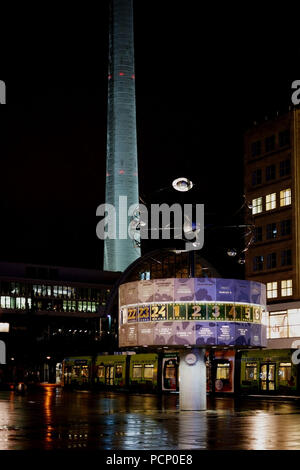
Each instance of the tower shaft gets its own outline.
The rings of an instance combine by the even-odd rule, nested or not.
[[[123,232],[128,231],[124,224],[128,225],[131,219],[123,214],[119,221],[119,196],[127,196],[127,206],[139,205],[138,184],[137,142],[136,127],[135,77],[134,58],[133,0],[110,0],[109,60],[108,83],[108,108],[107,141],[106,184],[106,203],[114,206],[116,211],[116,239],[105,239],[104,244],[104,270],[117,271],[123,271],[140,256],[140,248],[135,246],[134,242],[127,234],[127,239],[119,239],[119,225],[123,224]]]

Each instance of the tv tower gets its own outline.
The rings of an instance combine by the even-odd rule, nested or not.
[[[108,94],[107,145],[106,172],[106,187],[105,202],[114,206],[116,211],[116,239],[104,239],[104,270],[115,271],[123,271],[140,256],[140,247],[135,245],[134,239],[129,238],[127,229],[131,218],[122,210],[119,218],[119,197],[127,196],[127,206],[139,205],[136,119],[135,82],[134,49],[133,4],[133,0],[110,0],[109,49]],[[119,227],[121,227],[123,235],[119,236]],[[127,239],[123,237],[127,232]]]

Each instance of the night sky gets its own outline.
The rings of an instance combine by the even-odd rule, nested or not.
[[[157,193],[159,189],[168,187],[175,177],[186,175],[196,184],[189,201],[206,204],[206,222],[208,226],[223,226],[238,220],[231,217],[243,204],[243,132],[254,122],[288,109],[291,102],[291,82],[298,77],[279,78],[289,74],[290,57],[299,60],[299,54],[289,37],[275,34],[277,24],[273,24],[273,33],[267,32],[263,20],[250,23],[249,28],[243,21],[243,12],[237,22],[228,8],[204,14],[193,8],[199,2],[145,1],[135,1],[136,90],[140,194],[147,201],[154,199],[164,202],[180,202],[178,195],[168,189]],[[55,11],[49,11],[43,21],[24,23],[17,42],[13,43],[9,35],[10,52],[0,71],[0,78],[7,83],[7,105],[0,108],[1,139],[0,146],[1,170],[0,201],[1,214],[0,260],[87,267],[101,269],[103,245],[96,237],[96,207],[104,201],[106,138],[107,63],[108,41],[108,2],[102,0],[95,10],[72,7],[67,20]],[[208,229],[205,255],[215,262],[217,257],[223,266],[222,254],[228,245],[221,229],[213,235]],[[229,264],[232,273],[237,267]]]

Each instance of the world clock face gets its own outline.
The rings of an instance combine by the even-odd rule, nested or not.
[[[192,353],[188,354],[185,358],[185,362],[189,365],[193,365],[197,362],[197,358],[195,354]]]

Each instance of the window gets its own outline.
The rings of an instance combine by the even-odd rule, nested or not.
[[[272,283],[267,283],[267,298],[270,299],[277,298],[278,296],[278,283],[276,282],[270,282]]]
[[[279,146],[282,147],[289,145],[290,145],[290,131],[289,129],[279,133]]]
[[[288,337],[288,318],[286,310],[285,312],[271,312],[270,315],[269,322],[270,320],[269,335],[269,339],[273,339],[286,338]]]
[[[276,223],[272,223],[267,225],[267,231],[266,236],[267,234],[267,240],[269,240],[277,238],[277,228]]]
[[[245,376],[245,380],[248,381],[256,381],[257,379],[257,363],[247,363],[246,365]]]
[[[148,271],[140,273],[140,280],[150,280],[151,276],[150,275],[150,271]]]
[[[252,205],[252,214],[255,215],[261,213],[262,213],[263,209],[263,201],[262,197],[254,199],[253,198]]]
[[[260,169],[256,169],[252,174],[252,185],[254,186],[262,184],[262,170]]]
[[[253,260],[253,270],[255,271],[259,271],[263,270],[263,266],[264,258],[263,256],[255,256]]]
[[[282,297],[286,297],[294,295],[293,294],[293,281],[291,280],[281,281],[281,293]]]
[[[276,141],[275,135],[273,135],[271,136],[266,138],[265,142],[265,146],[266,152],[270,152],[274,150],[275,148],[275,139]]]
[[[115,378],[122,378],[123,369],[123,365],[116,365],[115,374]]]
[[[291,220],[286,220],[281,222],[281,236],[286,236],[291,235],[292,229],[292,224]]]
[[[275,209],[276,209],[276,193],[273,193],[266,196],[266,210],[269,211]]]
[[[220,362],[217,366],[217,370],[216,377],[217,380],[229,380],[230,376],[230,364],[228,363],[224,364],[220,364]]]
[[[144,369],[144,378],[147,379],[151,379],[153,378],[154,370],[154,365],[152,364],[145,364]]]
[[[277,257],[276,253],[270,253],[272,254],[268,254],[267,259],[267,269],[272,269],[276,268],[277,264]]]
[[[287,189],[280,192],[280,206],[282,207],[286,206],[291,205],[292,202],[291,197],[291,189]]]
[[[276,167],[275,165],[271,165],[271,166],[266,167],[266,181],[270,181],[275,179],[276,177]]]
[[[97,373],[98,378],[104,378],[105,376],[105,367],[103,366],[98,366]]]
[[[288,311],[289,329],[289,337],[292,338],[300,337],[300,310],[298,309],[293,309],[295,310],[290,310]]]
[[[281,363],[279,369],[278,373],[279,377],[279,383],[282,382],[288,382],[291,380],[292,374],[292,364],[290,363]]]
[[[257,142],[253,142],[251,146],[251,151],[252,157],[260,156],[261,154],[261,141],[255,141]]]
[[[262,227],[256,227],[255,230],[255,242],[261,242],[263,238],[262,237]]]
[[[142,364],[134,364],[133,367],[133,371],[132,375],[133,379],[142,378],[142,366],[143,368]]]
[[[288,249],[290,250],[285,250],[281,252],[281,266],[288,266],[292,264],[292,250]]]
[[[291,174],[291,161],[292,160],[288,159],[287,160],[280,162],[280,177],[282,177],[287,176]]]

